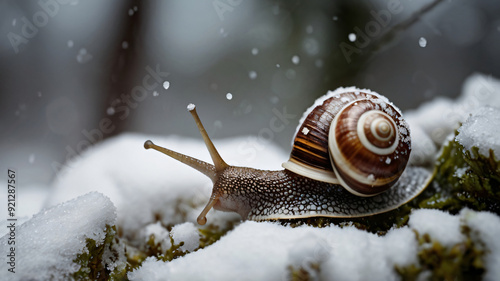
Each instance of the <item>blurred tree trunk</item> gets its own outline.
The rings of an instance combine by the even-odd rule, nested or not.
[[[135,85],[140,62],[140,53],[138,46],[142,35],[139,31],[145,11],[143,1],[135,0],[128,0],[128,4],[124,5],[129,9],[124,13],[123,20],[119,25],[123,27],[116,35],[115,43],[111,45],[114,49],[110,59],[110,67],[106,75],[109,77],[109,82],[105,88],[107,96],[103,101],[100,112],[102,113],[100,120],[109,119],[111,124],[109,127],[114,129],[110,132],[105,134],[104,138],[112,137],[121,133],[126,130],[130,121],[130,110],[134,108],[130,105],[131,91]],[[119,112],[121,109],[127,109],[127,111]]]

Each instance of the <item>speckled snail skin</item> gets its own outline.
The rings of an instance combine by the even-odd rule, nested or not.
[[[431,173],[424,168],[411,166],[406,167],[411,150],[410,131],[399,109],[384,97],[374,92],[351,87],[337,89],[316,100],[315,104],[304,113],[297,130],[289,160],[283,164],[284,170],[270,171],[230,166],[224,162],[206,133],[193,104],[188,105],[188,109],[194,118],[212,158],[214,165],[193,158],[156,145],[149,140],[143,145],[147,149],[152,148],[194,168],[209,177],[214,184],[212,194],[208,203],[196,221],[202,225],[206,223],[206,215],[212,207],[217,210],[237,212],[243,219],[260,220],[289,219],[321,216],[352,218],[372,215],[392,210],[408,202],[424,190],[431,178]]]

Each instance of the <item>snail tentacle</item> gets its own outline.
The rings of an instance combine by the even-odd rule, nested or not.
[[[222,158],[216,149],[214,145],[208,135],[196,111],[196,108],[194,104],[189,104],[187,108],[188,108],[188,110],[192,115],[201,134],[208,150],[214,163],[216,171],[220,172],[224,170],[229,167]]]
[[[217,178],[215,166],[203,161],[174,151],[157,145],[148,139],[144,144],[145,149],[153,149],[162,153],[197,170],[205,175],[211,179],[214,184]]]

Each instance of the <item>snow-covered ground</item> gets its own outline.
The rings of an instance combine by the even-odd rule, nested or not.
[[[32,212],[18,221],[16,241],[17,273],[13,274],[2,267],[0,280],[26,280],[64,279],[80,268],[73,262],[84,249],[87,237],[101,244],[106,233],[106,225],[115,225],[128,244],[136,246],[142,244],[154,233],[156,242],[166,249],[170,247],[170,236],[177,243],[184,241],[181,250],[189,253],[168,263],[152,257],[127,275],[132,280],[259,280],[288,280],[292,269],[304,269],[312,276],[324,280],[399,280],[395,267],[405,267],[418,263],[419,235],[428,234],[444,246],[452,246],[466,241],[465,228],[470,229],[472,237],[486,249],[484,257],[486,272],[483,277],[487,280],[497,280],[500,274],[500,217],[494,214],[465,209],[457,215],[451,215],[438,210],[416,210],[411,214],[408,226],[389,230],[386,235],[380,236],[358,229],[353,226],[316,228],[307,226],[293,228],[272,222],[242,222],[213,245],[193,252],[199,245],[199,233],[196,218],[209,198],[212,184],[207,177],[157,152],[144,150],[143,143],[149,138],[157,144],[211,163],[209,155],[202,140],[134,134],[123,134],[94,146],[66,165],[46,194],[27,190],[22,198],[24,207],[34,201]],[[416,165],[433,164],[440,148],[461,122],[465,122],[457,138],[468,150],[473,145],[480,145],[480,153],[493,149],[497,157],[500,153],[500,130],[496,129],[500,118],[500,81],[476,73],[465,82],[462,96],[456,100],[438,98],[405,115],[411,127],[413,148],[411,162]],[[228,164],[276,170],[288,159],[288,152],[252,136],[215,141],[215,145]],[[239,215],[211,210],[207,217],[209,224],[221,226],[240,221]],[[1,229],[0,252],[8,253],[8,229]],[[47,199],[43,210],[39,198]],[[174,225],[169,231],[161,225]],[[123,263],[123,257],[117,257]]]
[[[241,224],[217,243],[205,249],[167,263],[151,258],[147,259],[141,267],[128,275],[131,280],[178,280],[288,280],[288,266],[309,269],[314,275],[313,265],[318,264],[321,270],[317,273],[319,280],[399,280],[394,266],[402,267],[417,263],[418,244],[414,230],[420,233],[428,233],[437,238],[442,245],[452,246],[466,240],[460,229],[466,225],[479,235],[485,247],[491,251],[486,257],[487,270],[485,280],[496,280],[500,274],[500,244],[496,235],[500,234],[500,218],[490,213],[484,212],[479,213],[464,209],[459,215],[455,216],[436,210],[417,210],[410,216],[409,227],[391,230],[386,236],[379,236],[351,227],[332,226],[324,228],[315,228],[304,226],[296,228],[291,228],[268,222],[260,223],[248,221]]]

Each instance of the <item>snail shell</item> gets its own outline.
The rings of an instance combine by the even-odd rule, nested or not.
[[[385,191],[395,184],[405,169],[411,150],[410,132],[407,124],[402,117],[401,111],[384,97],[372,91],[351,87],[340,88],[316,100],[315,104],[304,113],[297,130],[289,160],[281,165],[286,169],[303,176],[320,181],[339,184],[357,196],[373,196]]]

